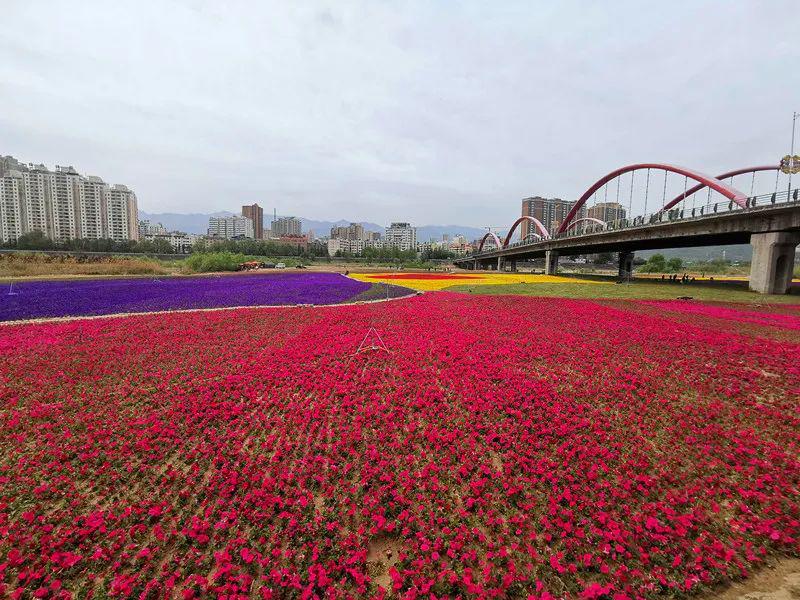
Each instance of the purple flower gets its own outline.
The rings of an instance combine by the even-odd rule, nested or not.
[[[160,277],[58,281],[18,282],[0,287],[0,321],[66,316],[82,316],[134,312],[258,305],[333,304],[355,300],[386,297],[385,286],[379,285],[371,291],[372,284],[354,280],[335,273],[255,273],[255,274],[178,277]],[[409,293],[408,289],[390,285],[389,296],[395,297]]]

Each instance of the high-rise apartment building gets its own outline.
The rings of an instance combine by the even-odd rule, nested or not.
[[[4,243],[14,241],[23,234],[22,208],[24,195],[24,186],[22,173],[18,171],[8,171],[6,175],[0,178],[0,242]]]
[[[97,239],[106,237],[106,206],[107,184],[99,177],[95,176],[81,177],[77,185],[77,208],[76,212],[77,222],[77,237],[85,239]]]
[[[393,222],[390,226],[385,229],[384,243],[384,247],[395,247],[402,251],[412,250],[416,250],[417,246],[417,229],[406,222]]]
[[[523,199],[521,215],[535,218],[540,221],[550,234],[554,234],[563,222],[575,203],[557,198],[547,198],[536,196]],[[520,224],[520,239],[524,240],[531,234],[537,233],[535,226],[530,221],[526,220]],[[585,209],[581,208],[576,218],[585,217]]]
[[[209,217],[208,236],[228,239],[245,238],[254,239],[254,226],[253,222],[250,218],[242,216],[229,216],[225,217]]]
[[[24,234],[37,231],[56,241],[64,241],[76,238],[93,239],[108,238],[118,241],[138,239],[138,208],[135,193],[125,186],[117,185],[110,187],[98,177],[83,177],[72,167],[57,166],[52,172],[43,165],[24,165],[12,157],[0,157],[0,235],[4,242],[13,241]]]
[[[77,227],[75,195],[75,190],[80,178],[78,174],[72,166],[64,167],[56,165],[56,171],[48,174],[50,193],[50,202],[51,236],[53,240],[60,242],[77,237],[76,233]]]
[[[337,226],[330,229],[330,239],[355,240],[362,240],[366,238],[364,236],[365,232],[364,227],[358,223],[351,223],[347,226]]]
[[[278,237],[297,236],[301,236],[302,225],[300,219],[293,217],[282,217],[272,221],[271,226],[271,236],[274,238]]]
[[[116,184],[108,190],[106,198],[107,237],[116,241],[123,241],[129,239],[138,240],[138,209],[135,194],[124,185]]]
[[[622,205],[616,202],[602,202],[588,208],[586,212],[586,216],[600,220],[607,223],[627,218],[626,217],[626,210]]]
[[[251,219],[253,223],[254,233],[255,239],[259,240],[264,239],[263,216],[263,209],[258,204],[254,203],[253,205],[242,206],[241,212],[242,216]]]
[[[351,223],[347,226],[339,226],[331,228],[330,233],[330,239],[336,239],[354,241],[368,241],[375,242],[381,239],[381,233],[366,230],[360,223]]]
[[[23,233],[38,231],[47,236],[50,232],[47,206],[50,195],[49,190],[49,172],[41,165],[23,173],[24,189],[24,197],[22,201]]]

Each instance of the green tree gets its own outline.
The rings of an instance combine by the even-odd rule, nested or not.
[[[454,253],[448,250],[441,248],[436,248],[434,249],[426,250],[421,253],[420,259],[423,261],[432,260],[430,259],[441,260],[445,260],[454,258]]]
[[[642,272],[654,273],[659,272],[666,272],[667,268],[667,264],[664,255],[660,254],[653,254],[648,260],[641,268]]]
[[[19,249],[34,250],[39,250],[52,249],[56,247],[55,243],[44,235],[41,231],[36,230],[22,235],[16,240],[15,247]]]
[[[683,262],[681,258],[677,257],[674,257],[669,259],[666,263],[666,268],[669,272],[673,273],[677,273],[679,271],[683,268]]]

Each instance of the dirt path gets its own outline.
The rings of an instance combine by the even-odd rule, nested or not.
[[[732,584],[727,587],[707,596],[711,600],[793,600],[800,599],[800,559],[787,558],[778,560],[773,566],[763,568],[744,581]]]

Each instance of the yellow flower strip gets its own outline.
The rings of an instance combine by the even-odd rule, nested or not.
[[[422,278],[406,278],[414,274],[402,271],[393,273],[354,273],[349,275],[354,279],[370,283],[388,283],[424,291],[436,291],[459,285],[499,285],[524,283],[529,284],[551,284],[555,283],[586,284],[595,284],[602,285],[607,283],[601,282],[555,276],[517,273],[459,273],[453,278],[448,277],[440,279],[424,279],[425,273],[421,273]],[[435,275],[444,277],[448,274],[435,273]]]

